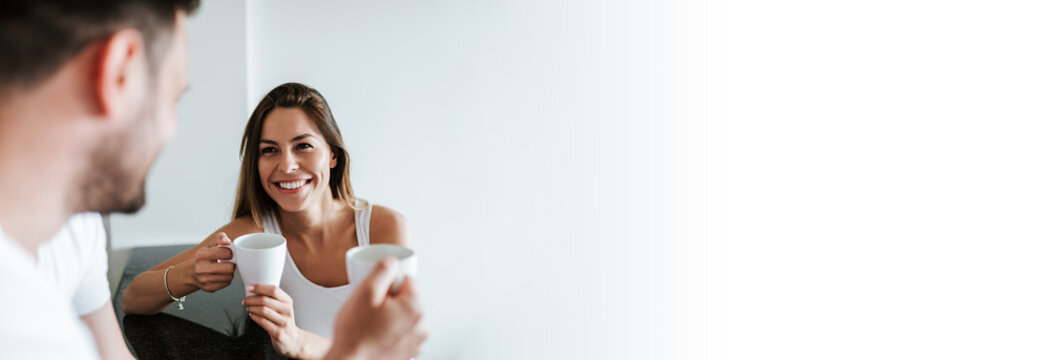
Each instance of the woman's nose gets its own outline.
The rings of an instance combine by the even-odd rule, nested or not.
[[[298,169],[298,163],[294,155],[290,154],[283,155],[279,166],[279,170],[285,173],[290,173],[293,171]]]

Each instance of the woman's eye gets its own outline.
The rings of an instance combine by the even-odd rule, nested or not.
[[[297,146],[298,149],[312,149],[313,147],[313,146],[307,143],[302,143]]]
[[[276,148],[272,147],[266,147],[261,150],[261,153],[265,154],[268,153],[272,153],[276,152]]]

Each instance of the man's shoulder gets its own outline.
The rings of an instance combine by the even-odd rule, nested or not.
[[[68,302],[59,302],[58,299],[64,299],[57,290],[49,288],[44,279],[38,276],[26,276],[26,273],[8,266],[0,265],[0,287],[7,289],[18,289],[17,292],[0,297],[0,308],[17,310],[6,313],[4,321],[0,322],[0,338],[4,339],[5,346],[0,351],[0,358],[37,358],[90,359],[97,358],[97,350],[89,332],[79,320]]]
[[[96,213],[80,213],[72,216],[66,225],[72,236],[82,243],[89,243],[96,247],[100,243],[105,243],[106,237],[105,228],[101,214]]]
[[[91,212],[87,213],[74,214],[49,241],[47,245],[41,247],[42,251],[55,251],[70,252],[80,257],[89,257],[101,251],[105,252],[106,233],[101,215],[97,213]]]
[[[5,313],[4,321],[0,322],[0,338],[4,339],[6,345],[0,349],[0,358],[96,358],[97,351],[88,331],[78,319],[71,306],[60,293],[57,287],[37,270],[28,254],[0,233],[0,288],[13,289],[11,293],[0,297],[0,308],[16,310]]]
[[[85,212],[81,213],[78,213],[71,216],[67,224],[72,227],[83,228],[94,228],[103,226],[103,219],[102,215],[96,212]]]

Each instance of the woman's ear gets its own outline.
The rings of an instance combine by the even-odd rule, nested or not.
[[[338,163],[337,158],[334,152],[332,152],[332,154],[330,162],[330,168],[335,168]]]

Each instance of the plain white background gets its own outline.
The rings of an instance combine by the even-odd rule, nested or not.
[[[423,359],[698,358],[707,348],[707,248],[708,178],[704,175],[707,147],[705,57],[706,8],[692,2],[560,1],[207,1],[191,23],[191,89],[180,108],[180,132],[150,175],[148,208],[135,217],[113,217],[114,248],[196,242],[228,220],[238,167],[237,146],[249,111],[266,91],[285,81],[299,81],[319,89],[327,98],[351,151],[351,178],[358,196],[394,208],[407,216],[420,260],[420,277],[432,334]]]
[[[1048,5],[1040,1],[870,1],[719,1],[721,36],[713,36],[721,50],[719,68],[723,92],[714,99],[723,131],[722,233],[723,263],[720,329],[711,343],[721,359],[1039,359],[1049,358],[1050,316],[1048,218],[1050,214],[1050,106],[1050,61]]]

